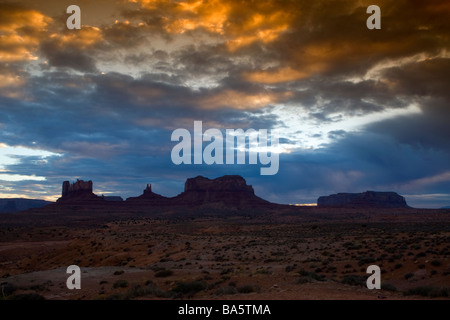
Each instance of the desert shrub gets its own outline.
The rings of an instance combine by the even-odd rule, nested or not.
[[[400,263],[397,264],[393,267],[396,269],[402,268],[400,267],[404,266]]]
[[[228,269],[223,269],[220,274],[221,275],[225,275],[233,272],[235,270],[232,268],[226,268]]]
[[[358,243],[354,243],[350,241],[345,243],[342,245],[348,249],[346,250],[358,250],[362,248],[362,245]]]
[[[46,299],[42,296],[36,293],[24,293],[22,294],[12,295],[7,299],[14,300],[44,300]]]
[[[125,294],[126,299],[132,299],[137,297],[152,296],[160,297],[164,297],[166,296],[164,292],[155,285],[154,283],[147,281],[145,285],[141,285],[137,284],[132,286]]]
[[[431,261],[431,265],[432,265],[436,267],[440,266],[441,265],[441,261],[437,260],[433,260]]]
[[[232,295],[237,293],[238,292],[236,288],[232,286],[225,286],[216,290],[215,294],[220,296],[221,295]]]
[[[196,293],[200,291],[205,290],[207,286],[205,282],[201,281],[194,281],[190,282],[180,282],[171,290],[174,292],[183,294],[192,293]]]
[[[116,293],[111,295],[110,295],[105,298],[105,300],[126,300],[126,298],[125,294]]]
[[[309,272],[303,269],[299,271],[300,279],[307,280],[311,280],[305,282],[310,282],[313,280],[319,281],[323,281],[325,280],[325,276],[317,274],[316,272]]]
[[[292,266],[289,265],[285,267],[285,272],[290,272],[296,267]]]
[[[155,277],[167,277],[173,275],[173,271],[171,270],[163,269],[165,270],[161,270],[155,273]]]
[[[128,287],[128,281],[121,279],[119,280],[118,280],[113,284],[113,288],[124,288]]]
[[[376,262],[375,258],[371,257],[367,257],[363,256],[364,257],[359,257],[358,265],[360,266],[368,264],[371,264]]]
[[[3,282],[0,286],[0,291],[1,295],[0,298],[2,297],[9,296],[14,293],[17,289],[17,287],[11,283]]]
[[[391,291],[395,292],[398,291],[396,287],[393,285],[387,282],[382,282],[381,285],[381,289],[384,290]]]
[[[402,258],[404,256],[401,254],[395,254],[391,256],[391,259],[396,260],[398,260]]]
[[[300,284],[302,284],[309,283],[314,281],[315,280],[310,277],[302,276],[301,276],[297,279],[297,283]]]
[[[405,274],[404,277],[406,280],[407,280],[413,277],[414,275],[414,274],[410,272],[410,273]]]
[[[45,291],[47,289],[45,284],[35,284],[37,285],[33,285],[28,288],[31,289],[31,290],[40,292],[41,291]]]
[[[350,285],[354,285],[365,286],[366,284],[366,280],[364,277],[357,275],[347,275],[342,278],[341,283]]]
[[[406,295],[417,295],[429,297],[450,297],[450,288],[448,287],[444,287],[424,286],[420,286],[415,288],[410,289],[403,294]]]
[[[112,274],[115,275],[120,275],[124,273],[124,271],[122,270],[118,271],[116,271]]]
[[[261,289],[258,286],[254,285],[244,285],[239,287],[238,286],[237,291],[240,293],[244,293],[244,294],[248,293],[257,292]]]
[[[256,270],[256,274],[271,275],[273,272],[271,270],[267,269],[258,269],[260,270]]]
[[[419,253],[415,256],[416,258],[425,257],[426,255],[426,253],[425,252],[421,252]]]

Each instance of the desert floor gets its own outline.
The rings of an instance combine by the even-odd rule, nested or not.
[[[101,224],[83,225],[30,226],[0,224],[0,276],[1,286],[0,299],[15,299],[34,297],[49,299],[235,299],[241,300],[281,299],[450,299],[450,223],[428,222],[342,222],[336,221],[300,222],[284,220],[267,222],[263,219],[236,216],[221,218],[174,218],[166,219],[145,217],[114,219]],[[369,290],[366,286],[368,265],[378,265],[381,269],[382,290]],[[78,265],[81,269],[81,290],[69,290],[65,283],[70,275],[65,272],[69,265]]]

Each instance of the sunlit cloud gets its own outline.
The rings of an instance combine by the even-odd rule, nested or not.
[[[449,129],[449,76],[450,59],[448,36],[450,13],[448,0],[415,2],[413,6],[404,1],[381,0],[382,30],[370,31],[366,27],[368,1],[283,1],[264,0],[252,2],[208,0],[178,1],[155,0],[99,1],[82,4],[82,30],[66,30],[64,6],[55,7],[53,2],[34,2],[26,0],[19,5],[0,4],[0,172],[3,178],[3,194],[51,198],[58,194],[62,179],[85,178],[95,180],[99,192],[124,192],[123,197],[132,196],[142,191],[137,185],[155,180],[168,192],[182,191],[184,178],[198,173],[212,177],[226,172],[227,168],[205,167],[173,167],[168,160],[171,148],[170,131],[179,128],[191,128],[194,120],[202,120],[205,127],[224,129],[232,128],[279,129],[280,143],[275,152],[280,154],[280,171],[270,182],[259,180],[247,166],[231,169],[255,182],[264,195],[285,203],[312,203],[319,195],[362,188],[397,189],[416,195],[447,194],[450,151],[448,143]],[[173,189],[178,182],[180,190]],[[440,203],[447,200],[436,197]]]
[[[198,101],[198,105],[205,109],[209,109],[232,108],[245,110],[258,109],[268,106],[268,105],[277,103],[281,101],[286,100],[290,97],[291,93],[289,92],[278,93],[274,92],[263,92],[255,94],[251,93],[241,92],[234,90],[224,90],[208,97],[200,98]]]
[[[0,61],[5,62],[14,62],[32,60],[38,59],[35,52],[39,43],[43,36],[42,32],[46,31],[48,26],[52,21],[52,19],[37,11],[33,10],[28,10],[6,4],[0,5]]]
[[[270,110],[269,113],[278,118],[283,125],[278,128],[281,137],[289,138],[290,142],[297,141],[290,146],[291,149],[315,149],[324,147],[333,140],[329,133],[339,131],[351,133],[363,130],[366,125],[395,117],[408,115],[421,114],[422,111],[417,104],[411,104],[409,107],[400,109],[387,109],[380,112],[350,116],[337,113],[328,115],[332,121],[323,121],[321,122],[316,119],[312,118],[299,107],[290,107],[279,105]],[[292,110],[298,110],[296,114]]]
[[[54,33],[50,35],[50,39],[55,39],[58,41],[58,45],[62,47],[68,46],[75,47],[81,49],[86,49],[95,45],[103,41],[102,31],[97,27],[83,26],[83,28],[78,31],[74,32],[70,32],[68,31],[62,34]]]
[[[46,179],[45,177],[41,177],[33,175],[30,176],[17,174],[6,174],[0,173],[0,180],[13,181],[21,181],[28,180],[41,181],[45,181]]]
[[[3,143],[0,143],[0,180],[9,181],[22,181],[26,180],[41,181],[45,181],[47,177],[40,176],[36,174],[30,175],[24,175],[19,172],[13,172],[4,168],[12,165],[19,164],[21,157],[38,157],[38,161],[37,159],[36,162],[46,163],[46,158],[53,156],[60,156],[60,154],[55,153],[43,150],[33,149],[26,147],[21,146],[17,146],[13,147]]]
[[[244,78],[248,81],[269,84],[273,84],[285,82],[302,79],[312,75],[316,71],[321,70],[319,69],[313,70],[313,68],[309,67],[304,70],[296,70],[291,67],[285,67],[272,71],[266,71],[244,72]]]

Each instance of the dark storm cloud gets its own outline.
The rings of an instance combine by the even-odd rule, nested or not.
[[[147,41],[147,34],[152,31],[143,25],[132,25],[128,22],[118,22],[110,26],[105,26],[102,31],[103,31],[103,36],[112,48],[117,47],[121,47],[130,48],[135,47]]]
[[[376,132],[383,132],[390,135],[394,139],[403,143],[450,152],[450,144],[448,138],[450,135],[450,127],[447,120],[450,119],[450,94],[448,88],[450,88],[450,80],[447,73],[450,69],[450,59],[438,58],[417,62],[409,63],[401,68],[397,67],[386,70],[384,75],[396,92],[400,95],[408,96],[420,106],[422,113],[420,114],[390,119],[380,123],[375,123],[369,126],[368,130]]]
[[[448,70],[450,70],[450,58],[438,58],[430,58],[408,63],[400,67],[393,67],[384,71],[384,77],[389,80],[390,84],[395,92],[406,95],[418,97],[434,97],[436,96],[448,99],[450,98],[450,93],[448,89],[450,84],[450,79],[448,76]]]
[[[47,181],[33,181],[34,188],[43,192],[50,184],[57,195],[62,180],[79,178],[94,179],[94,187],[128,196],[139,194],[145,183],[155,183],[162,194],[182,191],[184,179],[201,174],[212,178],[224,174],[241,174],[252,184],[259,195],[284,203],[313,202],[322,194],[373,189],[417,193],[440,192],[448,188],[445,172],[449,171],[449,61],[448,57],[450,20],[448,1],[378,1],[382,14],[382,30],[370,31],[365,27],[367,7],[372,1],[257,1],[246,7],[239,1],[201,1],[194,3],[139,0],[124,9],[118,1],[117,22],[86,26],[77,31],[64,30],[64,16],[49,16],[47,12],[9,5],[0,7],[0,30],[3,34],[0,50],[0,122],[2,143],[58,152],[62,156],[43,159],[30,157],[17,157],[17,163],[6,167],[9,173],[45,176]],[[268,177],[259,177],[259,166],[174,166],[170,160],[172,130],[179,127],[192,130],[193,120],[203,120],[204,127],[269,129],[275,127],[287,127],[272,112],[277,104],[291,108],[293,117],[300,113],[316,124],[338,123],[350,116],[362,116],[416,105],[423,113],[400,116],[366,125],[355,133],[345,128],[322,132],[301,132],[309,137],[329,137],[332,141],[318,150],[303,150],[281,155],[279,175]],[[28,182],[7,183],[14,193],[26,192]],[[283,137],[281,142],[292,145],[295,141]]]
[[[280,161],[282,165],[276,179],[279,183],[274,184],[273,181],[265,181],[262,176],[260,188],[274,200],[295,203],[315,202],[319,196],[340,192],[362,192],[368,190],[378,190],[393,191],[403,194],[411,194],[423,192],[424,185],[416,182],[428,177],[438,176],[448,171],[448,164],[450,160],[450,152],[430,148],[426,149],[392,140],[390,133],[360,133],[356,134],[347,134],[334,142],[329,147],[314,151],[302,151],[281,155]],[[431,182],[425,186],[429,193],[438,193],[450,188],[450,179],[440,179],[438,184]],[[412,198],[409,204],[422,206],[427,205]],[[432,206],[440,205],[431,202]],[[284,193],[284,197],[279,196]]]
[[[449,23],[445,17],[449,15],[449,5],[444,1],[382,1],[378,3],[382,11],[382,29],[374,32],[364,27],[368,15],[364,12],[371,2],[342,1],[302,2],[296,5],[299,18],[292,21],[290,33],[282,36],[268,46],[276,47],[281,56],[281,60],[298,68],[314,71],[315,75],[323,73],[329,76],[339,74],[352,75],[363,74],[373,65],[387,58],[399,58],[423,52],[437,53],[444,47],[448,47],[449,41],[448,35]]]
[[[52,42],[45,42],[41,44],[41,52],[48,60],[49,65],[55,67],[71,68],[71,69],[83,72],[95,72],[97,71],[94,59],[90,55],[85,53],[80,50],[73,51],[73,48],[60,48]]]

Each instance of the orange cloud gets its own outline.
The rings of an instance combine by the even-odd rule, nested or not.
[[[144,8],[152,10],[159,10],[164,24],[163,28],[169,33],[176,33],[181,34],[191,30],[202,28],[210,32],[215,33],[223,37],[222,39],[227,45],[230,51],[234,51],[240,48],[258,41],[265,43],[273,41],[284,31],[288,29],[290,20],[292,20],[291,14],[282,7],[278,7],[269,1],[264,1],[255,3],[255,8],[247,9],[243,9],[243,4],[238,1],[204,0],[176,2],[170,2],[158,0],[130,0],[131,2],[138,3]]]
[[[285,67],[274,71],[264,71],[248,72],[244,73],[244,77],[247,81],[261,83],[269,84],[273,84],[290,81],[302,79],[308,77],[310,74],[309,70],[305,70],[301,71],[300,70],[296,70],[290,67]]]
[[[69,30],[62,35],[54,33],[49,37],[52,39],[57,39],[59,46],[63,47],[68,46],[75,47],[79,49],[86,49],[91,47],[103,41],[102,31],[98,27],[83,26],[83,28],[74,32]]]
[[[228,15],[231,8],[230,4],[224,1],[214,0],[216,1],[204,1],[200,0],[195,2],[180,2],[173,7],[174,18],[166,20],[167,22],[165,29],[171,33],[183,33],[189,30],[194,30],[198,28],[203,28],[214,33],[223,34]]]
[[[34,54],[42,36],[42,32],[46,32],[48,24],[52,21],[52,19],[35,10],[28,10],[17,7],[5,5],[0,5],[0,60],[4,62],[13,62],[33,60],[38,59]]]
[[[227,42],[227,45],[230,51],[234,51],[240,48],[251,44],[255,42],[269,43],[275,40],[284,32],[289,29],[290,22],[292,21],[293,17],[284,7],[271,7],[262,1],[260,4],[261,8],[240,14],[243,15],[242,22],[232,18],[233,23],[228,23],[227,34],[230,38]]]
[[[249,109],[256,109],[263,108],[269,105],[283,101],[289,98],[292,94],[289,92],[279,93],[271,92],[249,93],[228,89],[211,96],[209,96],[199,99],[198,104],[205,109],[210,109],[231,108],[244,110]]]

